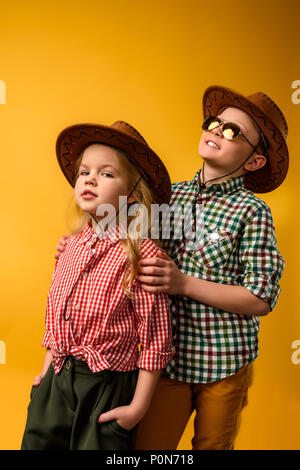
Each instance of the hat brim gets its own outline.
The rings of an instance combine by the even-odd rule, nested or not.
[[[111,127],[97,124],[86,124],[77,124],[66,128],[59,134],[56,144],[56,152],[58,161],[62,171],[70,184],[74,187],[76,181],[75,168],[75,163],[84,149],[89,145],[93,143],[101,143],[118,149],[124,153],[138,168],[145,178],[150,188],[157,203],[169,203],[171,195],[171,181],[167,170],[162,161],[150,147],[127,134]]]
[[[286,176],[288,170],[289,160],[288,150],[285,139],[281,132],[268,116],[259,108],[246,97],[226,87],[213,86],[206,89],[203,98],[203,109],[204,119],[208,116],[220,114],[221,111],[228,107],[235,107],[240,109],[247,113],[256,123],[261,130],[268,144],[268,157],[265,166],[260,169],[253,172],[248,172],[244,177],[244,187],[256,193],[266,193],[274,190],[282,183]]]

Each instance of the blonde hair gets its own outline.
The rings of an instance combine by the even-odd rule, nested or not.
[[[117,157],[126,179],[129,192],[136,186],[132,194],[136,204],[142,204],[146,207],[148,216],[147,225],[148,229],[147,233],[137,232],[141,235],[136,238],[132,238],[127,230],[126,238],[121,239],[122,246],[127,255],[127,264],[122,286],[126,294],[130,298],[134,297],[129,287],[139,270],[139,262],[141,258],[141,253],[140,248],[142,237],[150,238],[151,228],[151,205],[156,202],[153,194],[144,178],[141,178],[141,174],[137,167],[133,164],[123,152],[114,148]],[[76,210],[76,219],[74,228],[70,230],[72,234],[77,234],[83,231],[86,226],[92,219],[91,215],[83,212],[76,203],[75,212]],[[82,151],[75,164],[75,173],[77,178],[84,151]],[[136,215],[128,216],[127,225],[134,225],[139,214],[134,214]],[[159,239],[153,240],[159,245]],[[74,195],[71,199],[75,200]]]

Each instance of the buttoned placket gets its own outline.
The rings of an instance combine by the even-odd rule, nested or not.
[[[65,321],[69,321],[70,320],[71,312],[67,318],[66,316],[66,311],[68,307],[68,303],[74,290],[81,278],[81,275],[79,275],[72,288],[66,300],[66,301],[63,313],[63,318]],[[92,251],[92,249],[90,248],[91,253],[91,257],[84,267],[82,273],[84,272],[91,263],[95,256],[96,250],[93,254]],[[76,305],[75,308],[77,311],[77,308],[80,309],[80,306],[76,308]]]
[[[99,238],[101,243],[103,241],[102,251],[100,248],[100,253],[97,253],[97,258],[101,257],[102,252],[104,252],[107,247],[107,245],[111,240],[106,236],[102,238],[97,236],[94,232],[91,237],[83,240],[83,242],[87,248],[89,248],[91,255],[91,257],[86,264],[74,284],[67,298],[64,309],[63,314],[64,321],[69,321],[71,316],[71,311],[68,317],[66,313],[68,306],[69,301],[82,276],[85,279],[88,275],[88,269],[92,263],[93,259],[95,258],[96,252],[96,247],[93,254],[92,247]],[[78,302],[74,307],[75,311],[80,311],[81,306]],[[72,307],[71,308],[72,311]]]

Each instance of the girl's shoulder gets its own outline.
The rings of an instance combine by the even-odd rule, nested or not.
[[[152,240],[147,238],[143,238],[141,242],[140,247],[141,258],[153,257],[156,256],[157,252],[159,248],[157,244]]]

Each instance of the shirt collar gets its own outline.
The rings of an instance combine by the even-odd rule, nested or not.
[[[213,192],[224,194],[228,194],[233,193],[243,188],[244,182],[243,175],[232,178],[230,178],[224,181],[210,184],[207,188],[201,191],[203,193],[215,193]],[[200,186],[199,180],[202,169],[199,169],[196,173],[192,181],[193,185],[198,192],[200,192]]]
[[[117,226],[119,225],[113,226],[104,231],[97,234],[92,227],[92,223],[90,220],[81,234],[81,238],[80,243],[89,245],[93,245],[97,240],[101,241],[105,241],[109,243],[115,243],[122,238],[124,238],[125,229],[123,225]]]

